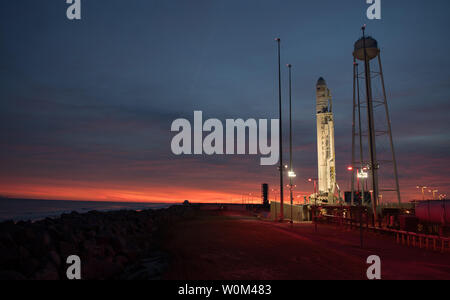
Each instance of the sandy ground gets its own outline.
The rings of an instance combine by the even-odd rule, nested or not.
[[[230,212],[223,213],[205,212],[201,217],[175,226],[168,234],[164,246],[171,256],[171,265],[163,278],[168,279],[193,280],[263,280],[336,279],[340,280],[351,279],[355,280],[366,279],[367,257],[371,255],[379,255],[382,263],[382,279],[450,279],[450,253],[443,254],[397,245],[393,237],[364,233],[364,249],[359,248],[359,231],[326,225],[319,225],[317,234],[313,224],[285,224],[263,221],[248,215]]]

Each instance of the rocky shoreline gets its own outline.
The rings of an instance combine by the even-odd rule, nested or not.
[[[68,266],[66,262],[67,257],[74,255],[80,256],[81,261],[82,279],[159,279],[168,264],[169,257],[161,248],[161,241],[167,228],[175,223],[194,217],[198,207],[187,205],[183,205],[157,210],[100,212],[94,211],[83,214],[76,213],[64,214],[60,218],[52,219],[48,218],[37,222],[21,222],[15,223],[11,221],[0,223],[0,280],[14,279],[19,280],[60,280],[67,279],[66,274]]]

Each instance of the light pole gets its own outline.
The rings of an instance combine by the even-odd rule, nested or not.
[[[289,126],[290,130],[289,131],[290,135],[289,139],[290,153],[289,170],[288,174],[289,178],[290,202],[291,224],[293,223],[293,180],[296,176],[296,175],[293,170],[293,166],[292,161],[293,161],[292,152],[292,66],[293,65],[289,64],[287,66],[289,70]]]
[[[351,196],[350,203],[352,207],[354,204],[354,193],[355,195],[354,186],[354,180],[355,175],[353,166],[348,166],[347,169],[347,171],[351,172],[351,178],[350,182],[351,186]],[[345,192],[344,194],[344,203],[345,201]]]
[[[360,223],[360,247],[363,248],[363,231],[362,218],[363,202],[365,199],[364,183],[364,179],[367,179],[368,177],[368,173],[363,169],[361,170],[357,170],[357,174],[358,180],[361,180],[362,191],[359,203],[359,207],[360,215],[359,213]]]
[[[318,179],[311,178],[307,180],[309,181],[308,182],[312,183],[312,181],[314,185],[313,186],[313,194],[316,200],[317,198],[317,190],[316,192],[317,183]]]
[[[435,190],[429,190],[430,194],[431,192],[433,196],[433,200],[437,200],[435,198],[436,194],[439,192],[436,188]]]
[[[276,38],[278,53],[278,77],[279,111],[279,138],[280,160],[279,168],[280,176],[280,221],[284,221],[284,211],[283,178],[283,155],[282,132],[282,106],[281,83],[281,38]]]
[[[420,190],[421,190],[422,195],[422,199],[424,202],[425,198],[425,190],[429,187],[425,186],[417,186],[416,188]]]

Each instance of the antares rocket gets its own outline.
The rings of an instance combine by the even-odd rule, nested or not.
[[[325,81],[321,76],[318,81],[316,87],[316,106],[317,128],[318,172],[318,190],[316,195],[313,195],[317,200],[331,204],[335,202],[336,179],[335,158],[335,147],[334,124],[334,119],[332,107],[332,100],[331,93]]]

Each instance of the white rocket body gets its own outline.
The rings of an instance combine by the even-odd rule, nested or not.
[[[332,110],[332,99],[330,91],[327,87],[325,80],[321,77],[317,83],[316,96],[317,129],[318,171],[318,195],[315,196],[322,199],[327,199],[330,204],[334,202],[334,195],[336,188],[335,148],[334,123],[334,118]]]

